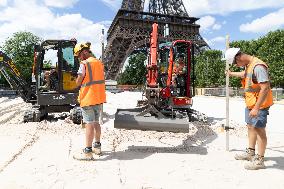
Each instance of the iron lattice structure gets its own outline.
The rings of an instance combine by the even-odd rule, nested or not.
[[[208,47],[207,43],[204,41],[199,32],[200,26],[195,22],[200,18],[191,17],[190,18],[183,4],[182,0],[149,0],[149,5],[145,8],[145,0],[123,0],[121,8],[118,11],[108,31],[107,40],[107,45],[103,54],[103,62],[105,63],[106,75],[106,79],[116,79],[123,66],[124,63],[128,56],[138,49],[142,49],[149,46],[149,38],[152,28],[153,23],[159,23],[159,41],[171,41],[179,39],[191,40],[195,43],[197,47]],[[169,27],[169,33],[166,37],[164,34],[164,28]]]

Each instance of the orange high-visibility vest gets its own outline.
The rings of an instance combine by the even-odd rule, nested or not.
[[[82,107],[94,105],[101,104],[106,102],[105,83],[104,74],[104,67],[101,61],[100,61],[93,57],[89,57],[85,62],[85,67],[86,73],[81,85],[80,91],[79,92],[78,101],[80,102],[80,106]]]
[[[252,60],[247,66],[245,72],[245,77],[242,81],[242,82],[244,88],[245,102],[248,109],[252,109],[255,105],[257,101],[259,95],[260,89],[260,85],[257,83],[253,83],[253,82],[252,78],[254,69],[256,65],[262,65],[266,67],[267,70],[268,68],[268,67],[266,63],[255,57],[254,56]],[[270,89],[263,103],[261,104],[260,109],[263,109],[271,106],[272,104],[273,106],[273,97],[271,89]]]

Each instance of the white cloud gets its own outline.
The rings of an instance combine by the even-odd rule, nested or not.
[[[214,17],[210,16],[203,16],[205,17],[201,17],[198,21],[197,24],[201,25],[200,26],[200,31],[205,32],[206,30],[206,32],[213,29],[213,30],[217,30],[221,29],[222,26],[220,24],[216,23],[216,19]]]
[[[268,14],[267,15],[260,18],[254,20],[250,23],[242,24],[240,27],[240,31],[243,32],[261,33],[265,33],[271,31],[284,27],[284,8],[281,9],[275,12]]]
[[[225,42],[225,37],[221,36],[217,37],[216,37],[210,40],[212,42]]]
[[[200,29],[201,31],[205,31],[210,29],[215,23],[215,18],[211,16],[203,16],[205,17],[201,17],[199,21],[198,20],[198,24],[201,26]]]
[[[7,4],[7,0],[0,0],[0,8],[2,6],[6,6]]]
[[[5,7],[1,10],[0,25],[0,45],[9,37],[11,37],[13,33],[20,31],[27,31],[31,32],[40,37],[44,39],[70,39],[75,37],[79,42],[84,41],[90,41],[92,44],[92,49],[97,57],[101,55],[101,43],[100,39],[101,31],[104,28],[106,32],[107,30],[105,23],[110,23],[108,22],[93,23],[93,21],[84,18],[79,14],[66,14],[60,15],[51,11],[48,7],[43,5],[39,3],[35,0],[14,0],[14,3],[10,6]]]
[[[186,8],[188,13],[192,16],[199,16],[211,14],[217,14],[222,15],[227,14],[232,12],[241,11],[253,10],[265,8],[280,8],[284,6],[284,1],[282,0],[248,0],[244,1],[234,0],[227,1],[229,0],[220,0],[216,1],[210,0],[197,0],[193,1],[185,0],[183,2]]]
[[[213,38],[209,40],[207,40],[207,42],[209,46],[213,46],[217,44],[217,43],[221,44],[219,43],[224,43],[224,47],[225,45],[225,37],[221,36],[220,36]]]
[[[220,30],[222,26],[219,24],[214,24],[212,28],[214,30]]]
[[[73,5],[77,3],[80,0],[44,0],[44,2],[47,6],[54,7],[62,8],[67,7],[73,7]]]

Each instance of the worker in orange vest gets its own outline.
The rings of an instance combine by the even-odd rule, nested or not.
[[[86,128],[86,146],[83,150],[76,154],[73,155],[74,159],[83,160],[93,160],[93,152],[97,155],[101,155],[101,145],[100,141],[101,133],[101,128],[99,122],[99,116],[102,104],[106,102],[105,84],[104,71],[104,67],[101,61],[93,57],[92,53],[90,50],[90,42],[84,43],[76,44],[74,51],[74,55],[77,56],[80,61],[80,67],[78,71],[78,76],[76,80],[76,84],[81,87],[80,88],[78,99],[82,110],[83,122]]]
[[[178,75],[181,75],[186,73],[185,61],[185,57],[184,54],[180,54],[177,61],[174,64],[173,69],[172,82],[174,86],[178,85],[176,83],[176,79]]]
[[[267,116],[269,113],[269,107],[273,105],[273,97],[272,92],[270,86],[270,80],[268,74],[268,65],[261,60],[253,56],[241,52],[239,48],[229,48],[225,54],[225,60],[230,64],[234,64],[238,67],[244,67],[246,70],[239,72],[232,72],[228,69],[227,74],[230,76],[237,77],[241,77],[244,90],[245,101],[246,105],[245,114],[245,120],[247,124],[249,145],[245,152],[241,154],[236,154],[235,159],[240,160],[249,160],[250,162],[244,165],[246,169],[253,170],[265,168],[264,161],[264,156],[266,148],[267,142],[266,130],[265,129],[267,121]],[[257,142],[258,148],[258,154],[255,154],[255,146]]]

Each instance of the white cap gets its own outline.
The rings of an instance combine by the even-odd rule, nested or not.
[[[226,60],[227,63],[231,65],[233,62],[236,55],[240,52],[240,48],[230,48],[226,50],[225,55],[225,57],[221,60]]]

